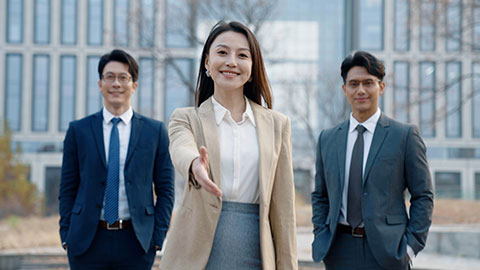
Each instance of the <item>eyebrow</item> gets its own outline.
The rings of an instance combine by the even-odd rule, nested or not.
[[[218,44],[215,48],[221,47],[230,49],[230,47],[224,44]],[[250,49],[248,48],[239,48],[239,50],[244,50],[250,52]]]

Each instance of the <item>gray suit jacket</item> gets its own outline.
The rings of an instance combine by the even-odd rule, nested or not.
[[[424,248],[432,217],[433,205],[433,192],[431,178],[426,157],[426,148],[415,127],[401,123],[389,118],[382,113],[378,121],[367,160],[363,181],[362,212],[368,242],[375,258],[380,265],[387,268],[406,264],[407,256],[406,249],[407,243],[416,254]],[[312,245],[313,259],[320,262],[328,252],[333,241],[339,218],[345,174],[346,145],[349,126],[348,120],[335,127],[324,131],[319,136],[317,152],[315,184],[315,189],[312,195],[314,234],[315,238]],[[404,197],[406,188],[411,195],[409,214],[408,215]]]

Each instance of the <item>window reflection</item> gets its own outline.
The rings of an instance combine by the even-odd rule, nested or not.
[[[128,32],[129,24],[129,15],[130,17],[129,8],[129,0],[115,0],[114,9],[115,7],[114,18],[114,44],[124,46],[128,45],[128,41],[129,30]]]
[[[36,0],[35,2],[34,21],[35,19],[34,30],[34,39],[35,43],[45,44],[50,42],[50,0]]]
[[[435,113],[435,63],[431,62],[421,62],[420,65],[420,132],[422,136],[429,137],[435,137],[435,120],[436,122]]]
[[[410,5],[409,0],[395,0],[395,16],[394,31],[395,39],[394,44],[395,50],[400,51],[409,51],[409,42],[410,36],[409,38],[410,30],[410,18],[409,9]]]
[[[23,70],[22,63],[23,57],[19,54],[6,54],[5,71],[5,90],[6,94],[5,99],[5,116],[7,120],[8,124],[10,130],[15,131],[20,131],[21,127],[22,94],[22,84]]]
[[[449,62],[446,66],[446,80],[447,86],[445,95],[446,95],[446,137],[454,137],[456,138],[461,137],[461,127],[462,115],[461,110],[462,102],[461,79],[461,62]]]
[[[359,20],[357,28],[359,32],[359,48],[365,50],[383,50],[383,0],[358,0],[359,8]]]
[[[396,119],[403,122],[409,122],[409,62],[395,62],[394,65],[394,114]]]
[[[88,0],[88,32],[87,37],[89,45],[102,45],[103,41],[103,13],[104,15],[103,6],[103,0]]]
[[[61,18],[62,22],[61,27],[61,40],[62,44],[75,44],[77,39],[77,0],[62,0],[62,13]]]
[[[7,5],[7,43],[21,43],[23,39],[23,12],[24,0],[8,0]]]
[[[49,93],[50,57],[47,55],[35,55],[34,58],[33,91],[32,104],[33,102],[32,111],[32,131],[48,131],[48,119],[49,97]]]
[[[60,131],[64,131],[68,129],[69,122],[75,119],[75,107],[76,77],[77,72],[76,65],[76,56],[62,56],[60,66],[60,86],[59,129]]]
[[[87,90],[86,92],[87,96],[87,115],[94,113],[98,111],[102,108],[102,96],[98,84],[99,79],[98,68],[98,63],[101,57],[95,56],[89,56],[87,59]]]
[[[165,93],[165,107],[164,119],[169,119],[171,114],[174,109],[181,107],[189,106],[193,104],[193,93],[189,90],[188,83],[193,85],[192,80],[192,60],[188,59],[176,59],[169,63],[168,63],[166,68]]]
[[[152,117],[154,116],[154,63],[153,59],[149,58],[140,58],[139,63],[139,67],[140,71],[138,88],[136,92],[138,99],[138,109],[140,113],[147,116]]]

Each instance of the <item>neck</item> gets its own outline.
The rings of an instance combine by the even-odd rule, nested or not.
[[[355,119],[360,123],[362,123],[369,119],[370,117],[376,113],[377,109],[375,111],[371,112],[353,112],[352,114]]]
[[[130,105],[123,106],[117,107],[113,106],[109,106],[105,105],[105,108],[111,113],[115,116],[118,117],[120,116],[127,111],[130,107]]]
[[[214,98],[233,115],[239,114],[241,115],[246,110],[246,106],[245,99],[242,92],[226,93],[222,93],[218,91],[214,91]]]

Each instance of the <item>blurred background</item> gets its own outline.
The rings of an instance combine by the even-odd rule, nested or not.
[[[211,27],[219,20],[237,20],[246,24],[254,31],[261,45],[274,96],[274,109],[287,114],[292,120],[292,128],[295,184],[297,196],[297,224],[311,235],[311,216],[310,195],[314,182],[315,144],[320,131],[346,119],[350,110],[341,90],[340,64],[343,58],[353,50],[366,50],[381,59],[386,67],[386,90],[380,101],[381,110],[391,117],[417,125],[425,142],[435,190],[436,205],[434,219],[435,228],[459,224],[469,233],[476,232],[475,237],[454,238],[430,237],[428,246],[432,252],[447,253],[442,247],[446,243],[471,241],[475,251],[447,251],[457,256],[480,258],[480,146],[480,0],[470,0],[213,0],[0,0],[0,251],[36,246],[59,246],[58,227],[58,196],[64,135],[69,122],[100,110],[102,106],[102,97],[98,88],[97,66],[100,56],[115,48],[125,49],[136,58],[140,66],[139,87],[133,98],[133,109],[142,114],[167,122],[174,108],[193,105],[193,95],[202,45]],[[184,181],[179,175],[176,180],[176,204],[181,200]],[[308,254],[311,241],[306,240],[303,244]]]

